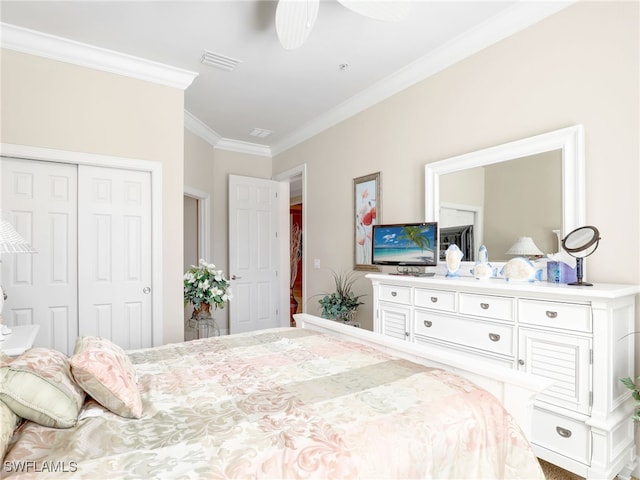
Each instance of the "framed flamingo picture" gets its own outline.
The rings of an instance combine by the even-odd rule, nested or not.
[[[354,203],[354,270],[380,271],[379,267],[372,264],[372,226],[380,222],[380,172],[353,179]]]

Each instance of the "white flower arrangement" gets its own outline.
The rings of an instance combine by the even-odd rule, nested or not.
[[[195,309],[199,308],[201,304],[208,304],[218,308],[224,308],[225,303],[232,299],[232,295],[230,283],[225,277],[222,270],[216,270],[215,264],[210,264],[200,258],[198,266],[192,266],[185,274],[183,279],[184,289],[184,298],[185,304],[192,303]]]

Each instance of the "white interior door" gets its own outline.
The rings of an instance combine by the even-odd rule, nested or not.
[[[230,311],[230,334],[281,326],[280,315],[281,306],[280,297],[280,251],[278,231],[281,227],[280,214],[282,197],[278,195],[282,187],[280,182],[258,178],[229,175],[229,274],[232,281],[233,298],[228,307]]]
[[[8,295],[2,314],[7,325],[40,324],[40,329],[33,346],[54,348],[68,354],[72,353],[78,331],[77,296],[77,169],[75,165],[17,159],[2,158],[2,206],[3,214],[22,236],[36,248],[37,254],[2,255],[2,283]]]
[[[79,273],[79,335],[98,335],[109,339],[126,349],[152,347],[151,240],[151,180],[149,172],[144,172],[80,165],[78,187],[80,200],[78,209],[79,225],[78,261],[81,266]]]

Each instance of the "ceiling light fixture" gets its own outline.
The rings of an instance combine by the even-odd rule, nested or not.
[[[207,65],[211,66],[227,71],[233,71],[238,64],[243,62],[240,60],[206,50],[204,50],[201,59],[201,63]]]
[[[253,128],[249,134],[249,135],[260,138],[265,138],[273,133],[272,131],[264,129],[258,128]]]
[[[275,18],[275,25],[278,38],[283,47],[288,50],[299,48],[309,36],[318,16],[320,0],[278,0]],[[370,18],[385,21],[399,21],[408,18],[410,6],[408,2],[368,1],[357,0],[337,0],[340,4],[357,13]]]

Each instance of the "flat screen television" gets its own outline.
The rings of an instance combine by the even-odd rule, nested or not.
[[[373,242],[372,255],[372,264],[376,265],[425,267],[432,266],[437,266],[438,256],[438,227],[437,222],[425,222],[421,223],[389,224],[373,225],[372,238]]]

